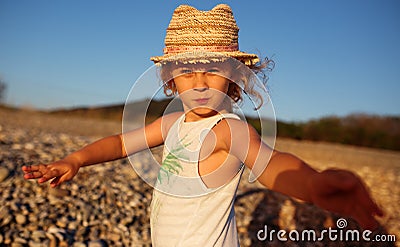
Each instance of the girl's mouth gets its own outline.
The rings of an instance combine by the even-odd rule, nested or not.
[[[194,99],[194,100],[197,104],[204,105],[208,103],[210,99],[211,98],[196,98],[198,99]]]

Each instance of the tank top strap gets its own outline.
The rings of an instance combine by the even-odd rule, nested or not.
[[[205,138],[211,129],[219,123],[223,119],[231,118],[232,119],[240,119],[236,114],[230,113],[223,113],[225,114],[220,114],[207,118],[198,121],[190,122],[185,122],[185,116],[184,114],[176,120],[176,121],[172,126],[169,131],[165,142],[166,146],[166,151],[176,150],[178,149],[185,153],[185,157],[186,156],[192,157],[188,160],[197,159],[198,157],[198,152]]]
[[[181,138],[187,139],[191,139],[195,138],[199,140],[198,144],[201,144],[208,133],[211,129],[215,126],[223,119],[231,118],[232,119],[236,119],[240,120],[239,116],[235,114],[231,113],[223,113],[207,118],[198,121],[190,122],[184,122],[185,117],[184,115],[179,119],[175,130]]]

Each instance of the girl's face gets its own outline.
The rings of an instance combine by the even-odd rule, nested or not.
[[[172,71],[173,79],[178,93],[182,101],[186,115],[186,121],[196,121],[206,117],[212,116],[224,110],[229,110],[231,105],[230,98],[227,94],[230,81],[229,79],[230,73],[229,69],[221,63],[213,63],[215,64],[184,65],[176,66]]]

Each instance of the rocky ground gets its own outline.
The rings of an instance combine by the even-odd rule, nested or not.
[[[97,120],[66,117],[56,117],[37,112],[0,109],[0,246],[151,246],[149,222],[149,207],[152,189],[137,176],[126,159],[92,167],[83,168],[73,180],[55,189],[51,189],[47,184],[40,185],[33,181],[25,181],[22,177],[21,166],[31,164],[46,163],[63,157],[67,154],[100,137],[120,132],[120,123]],[[336,227],[338,216],[263,188],[257,183],[249,184],[245,175],[240,185],[235,206],[239,234],[242,246],[396,246],[394,242],[332,241],[326,237],[320,241],[279,241],[276,234],[272,239],[258,239],[256,234],[267,226],[269,232],[281,230],[314,230],[318,235],[325,229],[341,229]],[[388,151],[352,147],[333,144],[278,140],[277,145],[278,149],[294,153],[319,169],[330,167],[346,168],[355,172],[364,179],[376,200],[386,212],[386,216],[380,219],[381,227],[370,235],[396,235],[397,240],[400,235],[400,153]],[[343,230],[352,229],[363,231],[353,220],[346,218],[347,225]],[[149,157],[144,154],[140,154],[135,157],[135,162],[148,162]]]

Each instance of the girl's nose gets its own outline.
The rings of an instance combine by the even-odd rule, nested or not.
[[[206,72],[196,72],[195,75],[196,73],[195,81],[194,90],[201,92],[207,90],[209,88],[208,85],[207,81],[207,77],[205,73]]]

